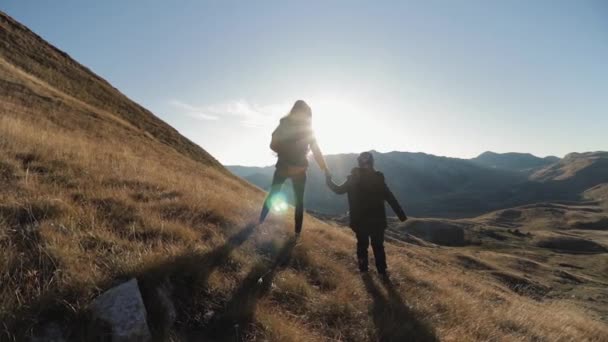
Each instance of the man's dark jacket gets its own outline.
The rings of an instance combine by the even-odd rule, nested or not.
[[[327,178],[327,185],[337,194],[342,194],[347,193],[349,206],[350,226],[353,230],[366,229],[383,229],[387,227],[387,222],[384,202],[387,201],[395,213],[401,220],[405,220],[407,217],[395,197],[386,184],[383,174],[371,168],[354,168],[344,184],[340,185],[336,185],[330,178]]]

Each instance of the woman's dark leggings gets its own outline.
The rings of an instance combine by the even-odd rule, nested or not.
[[[304,209],[304,192],[306,181],[306,173],[305,171],[292,175],[288,175],[286,171],[277,168],[274,174],[271,189],[264,202],[260,217],[260,223],[264,221],[270,211],[271,201],[273,196],[280,192],[282,186],[287,179],[287,178],[291,178],[295,197],[295,232],[300,233],[302,228]]]

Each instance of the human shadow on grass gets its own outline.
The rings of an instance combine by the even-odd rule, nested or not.
[[[386,294],[384,294],[370,275],[366,273],[361,276],[366,289],[373,301],[371,311],[373,321],[376,331],[376,336],[378,341],[386,342],[399,341],[439,341],[434,332],[431,326],[417,318],[415,313],[406,305],[392,283],[388,278],[383,280],[384,287],[386,288]]]
[[[102,289],[108,289],[135,276],[146,307],[148,324],[153,334],[154,340],[162,341],[167,339],[174,319],[177,326],[195,326],[201,324],[201,312],[217,301],[208,293],[208,279],[213,271],[229,262],[231,253],[245,242],[255,232],[256,224],[248,224],[226,239],[224,243],[209,252],[199,252],[193,251],[152,264],[137,272],[120,274],[98,285]],[[97,323],[85,309],[73,310],[74,304],[82,300],[83,293],[77,288],[69,288],[63,291],[49,291],[40,297],[28,303],[14,313],[10,320],[4,320],[0,326],[0,340],[28,340],[32,334],[36,335],[49,323],[57,323],[62,329],[66,340],[106,341],[110,340],[110,329]],[[176,317],[170,318],[171,314],[159,299],[159,289],[164,289],[174,304]],[[35,321],[30,317],[36,317]]]
[[[226,239],[225,243],[206,253],[198,253],[194,252],[182,255],[147,269],[137,276],[148,314],[148,319],[151,327],[156,330],[155,335],[163,337],[168,333],[171,319],[167,310],[157,298],[159,294],[158,289],[164,289],[170,292],[174,305],[177,309],[175,320],[177,326],[195,326],[203,324],[202,314],[217,301],[208,290],[208,280],[214,270],[221,267],[229,262],[231,253],[245,242],[255,232],[256,224],[248,224],[242,229]]]
[[[211,337],[223,341],[241,341],[247,338],[246,334],[250,331],[251,325],[254,320],[254,315],[258,299],[268,293],[271,288],[274,277],[280,270],[288,266],[294,249],[296,245],[296,239],[289,239],[274,255],[269,262],[261,262],[253,266],[241,284],[235,291],[231,299],[227,302],[222,311],[210,325],[207,330],[207,334]]]

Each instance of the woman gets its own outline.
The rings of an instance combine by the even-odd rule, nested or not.
[[[304,205],[304,193],[308,164],[307,155],[311,149],[313,155],[320,168],[328,175],[328,170],[321,151],[318,146],[312,130],[312,110],[303,100],[297,100],[289,114],[282,118],[279,125],[272,134],[271,149],[277,153],[278,158],[270,192],[264,202],[259,221],[263,223],[270,210],[272,199],[280,190],[287,178],[291,178],[295,196],[295,229],[296,239],[300,235],[303,221]]]

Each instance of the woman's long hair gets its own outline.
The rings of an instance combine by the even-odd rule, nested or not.
[[[289,120],[293,123],[305,125],[310,126],[312,119],[312,111],[309,105],[305,101],[301,100],[297,100],[288,114],[283,118]]]

